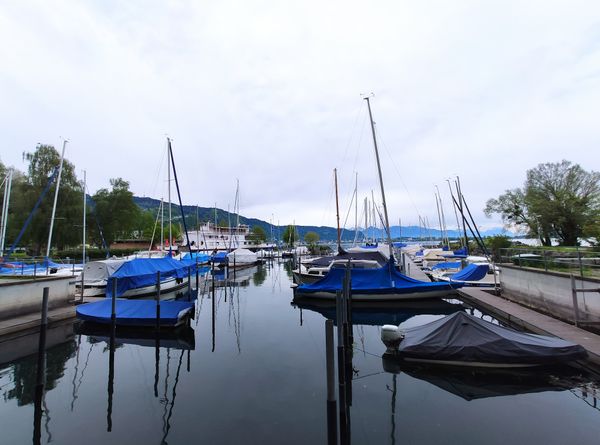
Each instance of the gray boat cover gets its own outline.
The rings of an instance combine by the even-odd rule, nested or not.
[[[377,261],[382,266],[387,265],[388,259],[378,251],[368,252],[348,252],[342,249],[337,255],[325,256],[310,260],[302,261],[302,264],[308,267],[327,267],[333,260],[368,260]]]
[[[476,362],[488,364],[523,364],[534,365],[553,364],[583,359],[588,355],[582,346],[558,338],[524,333],[500,326],[461,312],[456,313],[427,324],[405,330],[405,337],[400,344],[399,353],[406,358],[437,361],[468,362]]]

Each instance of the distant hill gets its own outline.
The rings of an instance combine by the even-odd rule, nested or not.
[[[220,223],[230,223],[235,226],[237,219],[236,215],[221,209],[183,205],[188,230],[195,228],[199,223],[203,223],[208,221]],[[440,231],[435,229],[426,230],[422,227],[414,226],[391,226],[391,238],[440,238]],[[240,223],[245,224],[251,227],[258,226],[262,227],[269,238],[280,239],[287,225],[277,226],[256,218],[249,218],[239,215]],[[316,232],[322,241],[335,241],[337,237],[337,229],[333,227],[321,226],[296,226],[301,240],[308,231]],[[160,200],[147,197],[134,197],[134,201],[142,210],[149,210],[156,213],[160,205]],[[507,232],[501,226],[480,232],[483,237],[501,234],[511,237],[516,236],[511,232]],[[382,229],[370,228],[366,231],[367,237],[383,238],[385,235]],[[355,230],[343,229],[342,234],[342,241],[353,241],[355,237]],[[178,205],[172,204],[172,216],[175,223],[181,222],[181,214]],[[450,230],[448,234],[450,238],[459,238],[460,231]],[[362,240],[363,235],[361,230],[357,239]],[[468,237],[472,235],[468,232]]]

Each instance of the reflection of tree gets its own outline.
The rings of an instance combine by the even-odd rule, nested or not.
[[[290,279],[293,279],[293,265],[291,260],[287,260],[289,261],[285,261],[283,264],[284,269],[287,275]]]
[[[267,274],[266,270],[264,266],[260,265],[257,270],[253,275],[253,282],[255,286],[259,286],[263,284],[266,280]]]
[[[14,388],[8,391],[7,397],[10,399],[16,398],[19,406],[21,406],[33,403],[35,392],[37,364],[37,355],[34,354],[21,359],[13,364]],[[73,356],[76,350],[76,342],[73,340],[52,347],[47,350],[46,368],[46,377],[45,390],[48,391],[55,388],[57,380],[61,378],[64,374],[66,362]]]

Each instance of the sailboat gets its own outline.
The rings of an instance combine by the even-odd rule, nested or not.
[[[300,263],[297,269],[293,270],[294,279],[296,283],[308,284],[317,282],[328,274],[332,268],[339,267],[344,267],[348,264],[354,269],[372,269],[381,267],[387,264],[388,258],[385,254],[379,251],[371,249],[360,249],[352,248],[345,251],[341,245],[341,232],[339,214],[339,200],[337,182],[337,169],[334,169],[334,177],[336,204],[337,234],[337,254],[328,256],[320,257]]]
[[[444,297],[455,292],[457,288],[461,287],[462,283],[425,282],[414,279],[398,272],[394,264],[393,245],[391,239],[390,228],[382,175],[374,123],[369,98],[369,96],[364,98],[367,102],[372,133],[382,199],[385,227],[389,249],[389,261],[382,267],[371,269],[350,269],[352,299],[360,301],[397,300]],[[345,273],[345,268],[333,268],[324,278],[312,284],[304,284],[297,287],[296,292],[298,294],[320,298],[335,299],[337,292],[342,290]]]

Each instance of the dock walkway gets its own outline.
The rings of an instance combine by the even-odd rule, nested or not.
[[[528,308],[494,295],[477,288],[460,288],[458,292],[462,300],[482,309],[494,317],[508,322],[514,326],[518,326],[535,333],[555,336],[579,344],[585,348],[589,355],[589,360],[595,364],[600,366],[600,335],[595,334]]]

